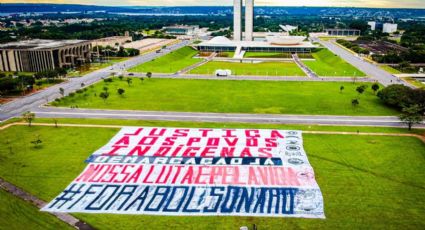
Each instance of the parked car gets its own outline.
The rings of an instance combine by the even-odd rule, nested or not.
[[[215,71],[215,75],[218,77],[226,77],[231,75],[231,70],[225,70],[219,69]]]

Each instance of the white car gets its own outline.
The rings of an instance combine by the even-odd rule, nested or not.
[[[218,77],[226,77],[231,75],[232,74],[231,70],[225,70],[219,69],[215,71],[215,75]]]

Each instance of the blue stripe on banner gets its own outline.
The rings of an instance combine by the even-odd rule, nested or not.
[[[106,156],[92,155],[84,162],[89,163],[122,163],[129,164],[161,164],[184,165],[269,165],[282,166],[282,159],[280,158],[249,157],[238,157],[240,158],[232,157],[170,157],[151,157],[129,156]]]

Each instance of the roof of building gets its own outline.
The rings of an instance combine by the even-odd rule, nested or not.
[[[32,40],[26,40],[14,42],[12,42],[4,44],[0,44],[0,49],[24,49],[39,50],[57,48],[65,47],[70,45],[74,45],[89,42],[86,40],[48,40],[38,39],[34,39]]]
[[[110,36],[112,37],[107,37],[94,40],[92,41],[95,42],[101,42],[114,41],[119,40],[126,39],[130,40],[131,38],[131,36]]]
[[[244,47],[257,47],[276,48],[280,47],[297,48],[314,48],[318,47],[316,46],[310,42],[301,41],[296,44],[284,44],[280,45],[271,43],[273,42],[265,41],[233,41],[225,37],[220,36],[216,37],[215,37],[208,41],[200,43],[194,46],[207,46],[212,47],[216,46],[225,47],[235,47],[239,46]]]

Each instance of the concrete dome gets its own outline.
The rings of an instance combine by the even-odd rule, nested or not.
[[[231,43],[231,39],[230,41],[227,37],[222,36],[218,36],[213,38],[209,41],[208,42],[208,43],[217,44],[224,44]]]

